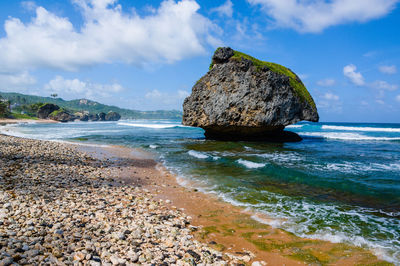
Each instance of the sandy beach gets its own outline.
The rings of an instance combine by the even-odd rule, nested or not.
[[[25,123],[58,123],[60,122],[56,121],[48,119],[18,119],[4,118],[0,118],[0,125],[14,124]]]
[[[147,153],[119,146],[102,146],[80,145],[24,139],[0,135],[0,265],[25,264],[76,265],[167,265],[171,264],[182,265],[241,265],[391,265],[378,259],[369,251],[353,246],[300,238],[289,233],[255,221],[251,212],[228,204],[211,195],[207,195],[190,188],[179,186],[175,177],[168,172]]]

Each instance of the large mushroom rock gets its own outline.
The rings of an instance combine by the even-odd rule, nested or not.
[[[105,120],[108,121],[116,121],[120,120],[121,116],[116,112],[110,111],[110,113],[109,111],[105,117]]]
[[[283,142],[284,141],[298,141],[302,139],[295,133],[284,131],[285,126],[304,120],[317,122],[319,118],[316,106],[311,96],[297,75],[287,68],[277,64],[261,61],[250,56],[226,47],[217,49],[213,56],[210,71],[199,80],[192,89],[191,95],[185,99],[183,106],[183,124],[189,126],[200,127],[204,129],[206,138],[233,140],[266,140]]]
[[[54,104],[49,103],[45,103],[47,104],[44,104],[38,109],[37,114],[38,118],[43,119],[47,119],[50,114],[55,111],[60,109],[60,107]]]

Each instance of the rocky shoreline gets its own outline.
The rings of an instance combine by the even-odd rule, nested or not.
[[[228,265],[235,265],[250,261],[252,254],[247,254],[239,256],[217,251],[193,238],[193,234],[198,228],[190,224],[191,218],[178,209],[167,205],[168,201],[158,200],[138,183],[128,183],[113,177],[113,172],[121,168],[125,162],[95,158],[77,150],[73,145],[60,143],[26,139],[0,135],[0,265],[72,265],[193,265],[199,264]]]

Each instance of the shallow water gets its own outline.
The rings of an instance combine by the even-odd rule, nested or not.
[[[216,193],[225,200],[234,204],[251,208],[275,218],[265,222],[302,236],[340,242],[346,242],[369,248],[382,258],[397,263],[400,259],[400,124],[312,123],[302,123],[288,127],[287,130],[296,132],[304,138],[303,142],[282,144],[251,142],[235,142],[205,141],[201,129],[181,126],[179,121],[168,120],[152,121],[132,121],[55,124],[37,124],[11,125],[0,128],[3,133],[26,137],[56,140],[77,140],[90,143],[117,144],[146,149],[155,153],[170,169],[181,176],[180,180],[193,180],[202,191]]]

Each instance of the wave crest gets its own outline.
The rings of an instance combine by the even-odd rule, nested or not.
[[[238,163],[246,167],[247,168],[253,168],[253,169],[265,167],[266,165],[266,163],[258,163],[245,160],[241,159],[240,159],[236,161],[238,162]]]

